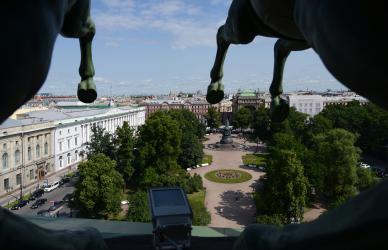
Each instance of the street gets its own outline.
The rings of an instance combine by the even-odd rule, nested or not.
[[[46,198],[47,202],[38,208],[36,209],[31,209],[30,207],[36,200],[35,201],[31,201],[25,206],[18,210],[9,210],[18,215],[36,216],[38,211],[42,210],[46,210],[55,203],[53,202],[56,201],[61,201],[66,194],[71,193],[75,190],[74,186],[76,178],[71,178],[71,181],[56,189],[51,192],[45,192],[42,197],[41,197],[37,199]],[[58,211],[61,213],[70,213],[70,209],[68,208],[67,203],[63,206],[64,207]]]

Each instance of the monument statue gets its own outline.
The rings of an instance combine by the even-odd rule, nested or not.
[[[5,0],[0,3],[0,20],[2,24],[2,39],[0,39],[1,57],[1,68],[0,81],[4,89],[0,93],[1,107],[0,124],[18,108],[33,97],[43,84],[48,72],[55,41],[59,33],[66,37],[79,38],[81,54],[81,62],[79,68],[79,73],[81,77],[81,81],[78,86],[78,97],[82,102],[89,103],[93,102],[97,96],[96,87],[93,81],[94,69],[92,58],[92,42],[95,32],[95,26],[90,15],[90,0],[60,0],[56,1],[40,0],[35,1]]]
[[[0,124],[18,108],[33,97],[43,84],[48,72],[55,41],[59,33],[66,37],[79,38],[81,53],[81,61],[79,69],[81,80],[78,86],[78,96],[81,101],[88,103],[93,102],[97,95],[96,88],[93,81],[94,71],[92,60],[92,42],[95,32],[95,26],[90,16],[90,0],[58,0],[54,1],[42,0],[27,1],[17,0],[5,0],[0,3],[0,22],[2,26],[2,37],[0,41],[1,54],[0,81],[3,88],[0,94],[1,105]],[[90,229],[75,231],[57,231],[44,229],[19,217],[0,207],[0,243],[1,249],[69,249],[79,250],[84,249],[92,250],[107,249],[101,235],[94,229]]]
[[[279,38],[274,47],[274,62],[273,77],[270,89],[272,99],[270,109],[272,121],[281,122],[288,116],[289,106],[286,100],[281,98],[283,70],[287,58],[291,51],[305,50],[311,47],[315,50],[328,70],[343,84],[352,90],[374,102],[384,108],[388,108],[386,94],[388,74],[387,65],[388,50],[386,46],[388,39],[385,35],[388,20],[382,0],[371,4],[360,0],[346,0],[342,1],[328,0],[323,1],[311,0],[234,0],[231,4],[226,22],[218,29],[217,38],[217,52],[214,64],[210,74],[211,80],[207,93],[207,99],[209,103],[214,104],[220,102],[224,96],[224,87],[222,83],[223,73],[223,63],[230,44],[248,44],[257,36],[262,36]]]
[[[220,142],[222,144],[233,144],[233,140],[231,136],[231,127],[229,125],[229,121],[227,118],[225,128],[223,129],[223,133],[222,138]]]
[[[233,0],[225,24],[220,27],[217,34],[217,52],[214,64],[210,74],[211,82],[208,88],[207,97],[208,102],[214,104],[220,102],[224,96],[223,77],[223,64],[229,44],[249,44],[257,35],[278,38],[274,48],[274,70],[270,91],[272,99],[270,109],[272,121],[281,122],[288,116],[289,106],[286,100],[281,98],[283,69],[286,60],[291,51],[305,50],[311,47],[315,50],[330,73],[344,85],[382,107],[388,109],[387,87],[388,83],[388,52],[386,30],[388,23],[388,18],[384,1],[369,2],[358,0],[324,0]],[[281,228],[265,225],[251,225],[244,230],[234,246],[235,250],[301,249],[386,249],[388,242],[387,235],[388,211],[388,180],[385,181],[354,198],[339,208],[327,212],[314,222],[298,225],[288,225]]]

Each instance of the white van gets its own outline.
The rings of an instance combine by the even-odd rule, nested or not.
[[[45,192],[50,192],[54,190],[59,187],[59,180],[52,183],[53,184],[48,184],[44,189]]]

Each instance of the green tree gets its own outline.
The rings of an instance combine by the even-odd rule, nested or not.
[[[192,112],[185,109],[180,110],[172,110],[167,113],[172,117],[173,120],[177,121],[182,132],[181,143],[181,152],[177,160],[179,165],[184,169],[189,167],[194,166],[202,162],[203,154],[203,146],[201,140],[200,140],[203,136],[203,127],[202,125]]]
[[[263,141],[267,141],[270,137],[271,133],[270,132],[270,126],[271,122],[269,114],[269,110],[263,107],[260,107],[259,109],[254,112],[252,126],[254,131],[253,134],[254,138],[258,138]]]
[[[309,185],[307,178],[304,175],[304,169],[295,152],[288,150],[279,149],[281,150],[273,151],[270,155],[266,171],[267,171],[260,197],[262,197],[265,205],[264,207],[264,211],[258,211],[262,214],[273,215],[282,215],[284,222],[290,223],[292,218],[299,219],[301,222],[303,218],[303,209],[306,203],[307,190]]]
[[[79,210],[81,216],[91,218],[107,218],[109,214],[120,212],[120,200],[122,191],[124,186],[124,182],[122,176],[116,170],[116,162],[101,153],[91,155],[87,161],[80,163],[78,167],[80,176],[78,181],[75,186],[76,186],[74,202],[74,206]]]
[[[233,115],[233,124],[234,128],[238,128],[245,129],[249,127],[252,123],[252,112],[250,109],[243,107],[242,107],[234,114]]]
[[[356,185],[357,180],[356,169],[360,151],[355,145],[357,136],[343,129],[332,129],[325,133],[319,134],[314,138],[315,144],[316,162],[322,165],[322,168],[325,169],[325,175],[323,191],[324,191],[326,195],[336,200],[345,200],[355,195],[357,190]]]
[[[173,120],[166,112],[159,111],[154,113],[147,119],[145,124],[139,129],[139,134],[137,146],[135,165],[138,177],[139,184],[146,188],[153,185],[164,183],[170,180],[170,178],[175,178],[180,169],[180,167],[177,162],[177,158],[181,153],[181,144],[182,132],[177,121]]]
[[[116,131],[115,142],[116,151],[115,156],[117,163],[117,168],[119,172],[123,176],[126,183],[129,183],[134,172],[133,162],[134,158],[133,151],[135,142],[134,135],[134,130],[129,126],[127,122],[124,122],[122,127],[118,127]]]
[[[376,184],[375,177],[375,175],[371,170],[360,167],[357,167],[356,174],[357,172],[357,187],[359,191],[363,191],[367,189],[373,185]]]
[[[138,191],[130,195],[128,200],[129,204],[127,218],[128,221],[137,222],[151,222],[151,215],[149,205],[147,192],[143,191]]]
[[[91,133],[92,131],[90,142],[87,143],[87,152],[88,158],[96,154],[102,153],[109,157],[109,158],[114,159],[114,149],[113,136],[109,133],[105,131],[105,129],[99,126],[93,125],[91,128]]]
[[[207,122],[207,126],[213,129],[216,128],[218,128],[221,124],[221,113],[214,107],[210,107],[209,106],[208,111],[204,116]]]

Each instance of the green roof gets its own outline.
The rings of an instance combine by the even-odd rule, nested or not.
[[[240,90],[238,93],[239,96],[248,97],[255,97],[256,95],[256,91],[250,90]]]

